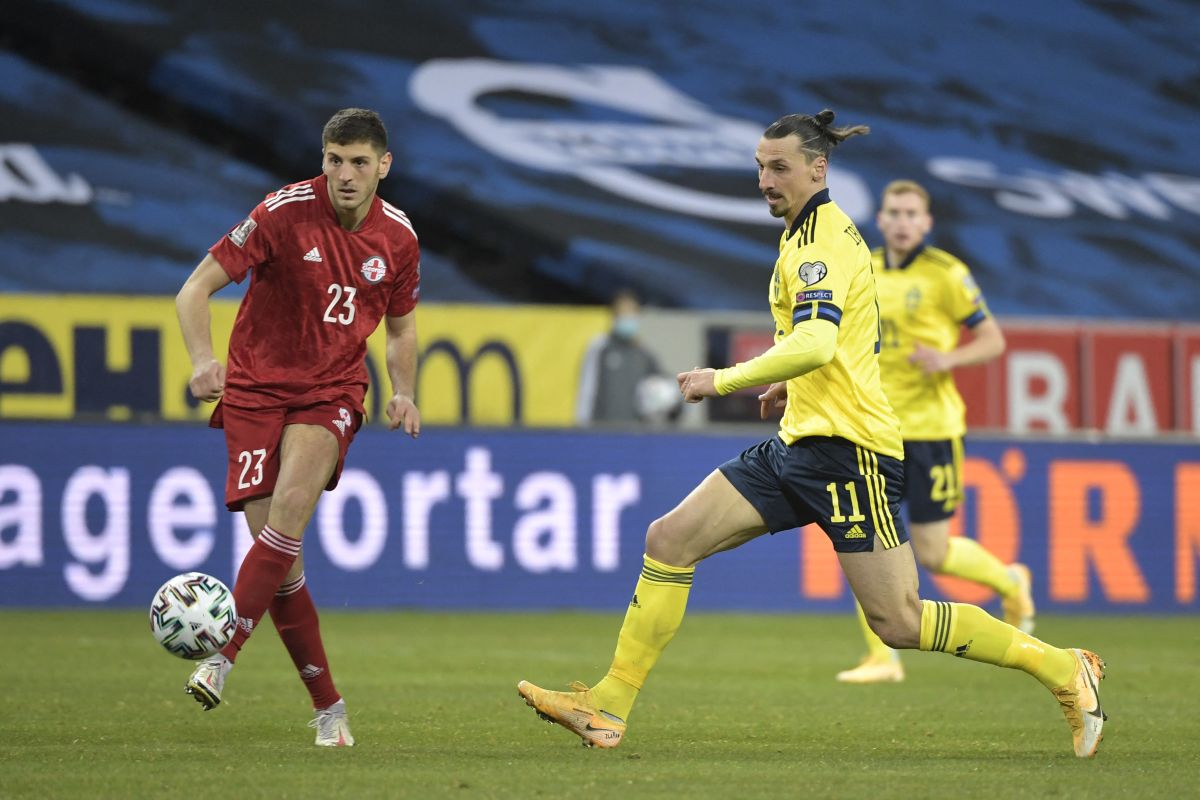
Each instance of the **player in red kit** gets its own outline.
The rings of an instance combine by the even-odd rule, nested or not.
[[[409,218],[375,194],[392,163],[385,126],[374,111],[352,108],[338,111],[323,128],[323,175],[273,192],[211,249],[175,298],[181,329],[194,368],[189,387],[197,399],[216,403],[209,426],[224,429],[228,451],[226,503],[230,511],[242,510],[255,541],[241,565],[233,591],[239,615],[237,634],[220,654],[198,665],[185,687],[207,710],[219,705],[226,678],[247,638],[267,610],[314,702],[317,746],[352,746],[344,702],[334,686],[319,630],[318,616],[304,579],[301,539],[322,491],[336,487],[348,448],[363,420],[368,375],[364,362],[367,338],[384,319],[387,333],[386,361],[393,392],[386,409],[389,429],[401,428],[414,439],[420,432],[420,414],[413,400],[417,352],[414,311],[419,295],[419,246]],[[251,279],[231,332],[227,368],[215,358],[211,341],[209,297],[232,281],[241,282],[249,274]]]

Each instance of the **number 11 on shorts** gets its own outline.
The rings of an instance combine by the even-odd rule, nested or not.
[[[857,522],[863,521],[867,518],[860,511],[860,506],[854,481],[843,484],[850,496],[852,514],[848,518],[841,513],[837,484],[833,481],[826,485],[826,490],[830,493],[832,505],[832,514],[829,518],[830,523]]]

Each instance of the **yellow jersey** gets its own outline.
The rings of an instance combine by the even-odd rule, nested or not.
[[[928,375],[908,360],[917,343],[945,352],[957,347],[962,327],[973,327],[990,316],[983,296],[964,263],[947,252],[924,244],[916,249],[899,265],[888,266],[883,247],[872,251],[881,314],[882,342],[880,358],[884,389],[901,422],[904,440],[925,441],[962,437],[966,431],[964,403],[949,372]]]
[[[807,436],[839,436],[874,452],[903,459],[903,447],[899,423],[882,389],[878,359],[880,344],[880,319],[870,252],[852,220],[830,199],[827,188],[813,196],[789,229],[781,234],[779,254],[769,288],[769,302],[775,325],[774,346],[763,355],[732,368],[718,371],[714,382],[720,394],[774,380],[787,379],[788,397],[779,435],[787,445]],[[832,359],[815,367],[802,356],[823,338],[832,347]],[[778,369],[787,357],[802,365],[798,370]],[[821,326],[822,319],[836,327]]]

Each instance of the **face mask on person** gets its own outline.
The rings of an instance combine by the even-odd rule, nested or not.
[[[636,316],[620,316],[615,319],[613,326],[613,334],[621,338],[628,339],[633,338],[638,331],[640,322]]]

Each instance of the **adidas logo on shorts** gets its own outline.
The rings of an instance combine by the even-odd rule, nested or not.
[[[317,247],[314,247],[302,258],[306,261],[315,262],[322,262],[323,260]]]
[[[868,537],[859,524],[855,523],[851,529],[844,534],[843,539],[864,539]]]

